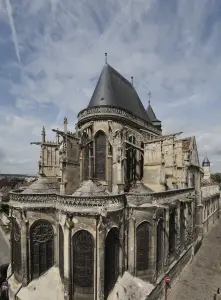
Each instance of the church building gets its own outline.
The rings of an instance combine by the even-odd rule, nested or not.
[[[170,276],[172,286],[182,270],[192,259],[203,238],[203,207],[201,193],[201,182],[203,171],[199,162],[195,137],[181,138],[180,132],[162,136],[162,124],[155,114],[150,102],[148,107],[144,107],[133,85],[133,81],[129,81],[106,62],[101,73],[92,96],[87,107],[79,112],[76,127],[73,132],[68,130],[68,120],[64,119],[63,130],[54,129],[55,140],[47,141],[45,128],[43,128],[41,141],[32,144],[40,145],[39,175],[37,180],[26,188],[14,191],[10,193],[11,233],[11,264],[8,271],[9,299],[26,300],[100,300],[159,299],[163,296],[164,279],[166,275]]]

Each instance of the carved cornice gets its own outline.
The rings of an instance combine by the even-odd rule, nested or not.
[[[114,210],[121,209],[125,206],[125,200],[124,195],[99,196],[95,197],[79,197],[62,195],[50,194],[23,194],[14,192],[10,192],[10,200],[9,205],[13,207],[13,206],[34,207],[38,208],[42,207],[49,208],[53,208],[57,210],[64,210],[61,208],[66,207],[82,209],[88,208],[89,209],[97,208],[101,208],[105,207],[111,210],[114,209]]]
[[[109,119],[119,120],[122,122],[126,122],[126,124],[132,124],[133,127],[140,127],[150,131],[159,135],[161,135],[161,131],[159,130],[151,124],[130,112],[116,107],[108,106],[99,106],[97,107],[87,108],[79,112],[78,117],[78,125],[79,127],[85,123],[86,122],[100,120],[111,120]]]

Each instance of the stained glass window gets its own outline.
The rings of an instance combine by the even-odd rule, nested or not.
[[[53,228],[50,222],[49,222],[45,220],[37,220],[31,227],[30,231],[31,261],[31,271],[32,279],[38,278],[39,276],[45,272],[51,267],[53,266],[54,262],[54,235]]]
[[[143,222],[137,227],[136,234],[136,244],[137,250],[136,248],[137,257],[136,255],[137,266],[137,270],[145,270],[148,268],[149,258],[149,237],[150,239],[149,232],[149,225],[147,222]]]
[[[157,226],[157,252],[156,261],[157,271],[160,271],[161,269],[163,257],[163,219],[160,219]]]
[[[22,270],[21,265],[21,230],[19,225],[14,219],[13,221],[13,231],[12,238],[13,236],[12,245],[12,253],[13,265],[13,269],[15,276],[17,276],[21,275]]]
[[[106,176],[106,136],[104,132],[100,131],[96,134],[95,139],[95,177],[100,180],[105,180]]]
[[[73,262],[74,266],[73,271],[73,275],[74,285],[80,287],[84,287],[88,288],[93,287],[94,267],[94,246],[93,237],[88,231],[84,230],[81,230],[74,234],[73,239]]]
[[[109,232],[106,238],[105,245],[105,279],[104,284],[105,294],[105,298],[106,298],[109,292],[113,287],[119,275],[119,232],[118,228],[112,228]]]
[[[60,224],[59,225],[59,265],[60,275],[63,280],[64,277],[64,235],[63,230]]]

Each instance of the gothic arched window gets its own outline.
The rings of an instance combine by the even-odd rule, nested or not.
[[[21,276],[22,271],[21,264],[21,230],[19,224],[13,218],[12,231],[12,263],[13,271],[15,275],[15,277],[17,277]]]
[[[63,280],[64,277],[64,235],[63,230],[60,224],[59,225],[59,267],[60,275]]]
[[[136,262],[137,270],[139,271],[148,269],[149,263],[149,248],[150,230],[149,225],[147,222],[143,222],[137,227],[136,232]]]
[[[186,204],[182,203],[180,205],[180,243],[181,251],[182,251],[184,247],[185,233],[185,217],[184,213],[185,205]]]
[[[108,294],[113,287],[119,275],[119,245],[120,247],[119,240],[119,232],[118,228],[113,227],[108,233],[105,242],[105,260],[104,285],[104,289],[105,299],[107,298]]]
[[[95,177],[100,180],[105,180],[106,178],[106,137],[105,133],[102,131],[98,131],[95,136]]]
[[[30,237],[31,259],[31,275],[32,279],[37,278],[53,266],[54,262],[54,233],[53,228],[50,222],[46,220],[38,220],[31,226],[30,231]]]
[[[170,211],[169,220],[169,254],[171,255],[175,254],[175,250],[176,234],[176,230],[175,217],[175,213],[176,213],[175,209],[173,209]]]
[[[88,231],[84,230],[79,230],[74,234],[72,239],[73,243],[73,263],[74,265],[73,270],[73,274],[74,286],[85,288],[93,288],[94,270],[94,245],[93,236]]]
[[[158,273],[160,271],[162,267],[163,257],[163,221],[164,223],[163,219],[161,219],[158,221],[157,230],[157,243],[156,264],[157,269]]]

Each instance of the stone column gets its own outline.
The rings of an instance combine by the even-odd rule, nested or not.
[[[83,180],[83,161],[82,152],[85,150],[81,150],[80,153],[79,157],[80,163],[80,182],[84,181]]]
[[[97,247],[96,252],[97,258],[96,273],[96,287],[95,300],[100,299],[98,300],[103,300],[104,298],[104,284],[105,264],[105,227],[104,227],[102,219],[100,219],[97,226],[97,236],[96,245]]]
[[[180,203],[181,202],[177,201],[176,213],[175,217],[176,229],[176,245],[175,249],[176,253],[176,256],[179,257],[181,249],[180,244]]]
[[[164,270],[166,270],[169,264],[169,216],[170,210],[169,212],[169,208],[168,206],[165,210],[165,214],[164,231],[164,237],[165,235],[164,242]]]
[[[135,220],[132,215],[132,211],[128,221],[128,270],[131,275],[135,276],[135,268],[136,270],[135,261],[136,254],[135,251],[136,247],[135,245],[136,241],[135,236]]]
[[[70,229],[68,229],[65,225],[64,230],[64,292],[65,296],[64,299],[67,300],[71,299],[70,297],[69,299],[69,294],[71,294],[70,286],[69,281],[71,280],[70,275],[70,264],[72,263],[69,258],[70,258],[70,250],[71,252],[70,245]]]
[[[152,226],[151,249],[150,247],[150,270],[152,281],[152,283],[156,281],[157,277],[156,259],[157,243],[157,219],[154,215],[153,219]]]
[[[110,153],[107,157],[107,177],[108,191],[111,192],[112,192],[112,156]]]
[[[21,240],[22,258],[21,256],[22,264],[22,281],[25,286],[27,285],[29,280],[28,279],[28,240],[27,235],[28,231],[27,228],[27,224],[24,219],[23,221],[22,219],[21,226]]]

